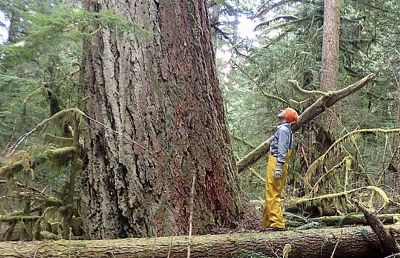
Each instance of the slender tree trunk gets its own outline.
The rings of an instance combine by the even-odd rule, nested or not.
[[[396,169],[397,174],[400,175],[400,136],[398,135],[396,135],[394,139],[394,147],[395,155],[394,164],[393,164]],[[397,116],[396,119],[396,127],[399,128],[400,126],[400,84],[399,87],[397,91],[395,96],[396,112]],[[400,66],[399,68],[399,74],[400,72]]]
[[[11,43],[16,43],[18,39],[19,17],[20,18],[17,12],[13,11],[11,14],[10,23],[8,31],[8,42]]]
[[[88,235],[92,238],[114,238],[118,237],[186,234],[188,229],[190,194],[193,173],[196,173],[193,214],[193,234],[206,233],[214,226],[233,226],[241,213],[241,194],[227,127],[221,93],[216,75],[213,50],[210,41],[210,32],[205,1],[170,0],[158,1],[121,1],[99,0],[90,2],[88,9],[94,12],[110,10],[122,15],[150,31],[149,35],[120,34],[112,29],[101,27],[92,36],[88,43],[86,58],[87,93],[88,97],[87,113],[105,126],[89,120],[90,129],[86,140],[85,177],[83,181],[84,194],[82,211],[86,221]]]
[[[394,78],[397,86],[397,90],[395,95],[396,117],[396,127],[400,127],[400,56],[399,58],[395,58],[392,62],[392,67],[394,75]],[[400,135],[395,135],[394,140],[394,148],[395,156],[391,165],[392,165],[394,169],[393,179],[393,187],[396,189],[400,190],[397,182],[400,177]]]
[[[322,67],[320,83],[320,89],[323,91],[335,91],[338,87],[339,56],[339,46],[340,24],[340,0],[324,0],[323,38],[322,49]],[[334,128],[336,124],[336,120],[334,115],[327,113],[322,116],[323,123],[330,132]]]

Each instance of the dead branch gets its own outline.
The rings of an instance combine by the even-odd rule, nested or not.
[[[386,230],[382,222],[378,219],[376,215],[369,211],[365,206],[358,202],[355,202],[355,203],[359,209],[363,212],[366,220],[371,227],[373,231],[374,231],[378,238],[384,251],[385,256],[386,255],[391,255],[396,253],[400,253],[400,246],[396,243],[396,239]]]
[[[276,2],[268,1],[260,8],[259,9],[256,15],[253,15],[255,16],[251,18],[259,18],[267,13],[272,10],[278,7],[289,3],[296,2],[299,0],[282,0]]]

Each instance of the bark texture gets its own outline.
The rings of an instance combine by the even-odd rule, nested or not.
[[[191,240],[191,257],[251,257],[264,255],[270,257],[281,257],[285,248],[287,257],[306,258],[327,258],[331,257],[344,258],[383,258],[379,240],[369,227],[348,227],[346,228],[316,229],[300,231],[253,233],[247,233],[220,235],[194,236]],[[145,238],[137,239],[113,240],[71,241],[65,240],[52,242],[6,242],[0,243],[1,252],[0,257],[36,257],[40,258],[57,257],[105,257],[126,258],[134,257],[138,258],[163,257],[187,257],[188,238],[184,236],[178,237]],[[394,234],[397,240],[400,241],[399,226],[393,226],[393,231],[397,230]]]
[[[88,103],[87,110],[89,115],[110,129],[89,120],[90,129],[85,143],[86,149],[83,207],[82,211],[86,220],[88,236],[92,238],[112,238],[187,234],[191,184],[194,172],[196,177],[193,218],[193,234],[207,233],[214,226],[233,226],[241,214],[240,199],[241,195],[224,112],[223,102],[215,70],[214,55],[210,41],[210,32],[205,1],[170,0],[160,1],[129,1],[99,0],[89,2],[88,7],[90,11],[112,10],[150,31],[149,35],[120,34],[109,28],[99,27],[88,42],[86,67]]]
[[[322,68],[320,86],[321,91],[331,91],[337,89],[338,81],[339,59],[339,44],[340,22],[340,0],[324,0],[324,9],[323,32],[322,57]]]
[[[340,27],[340,4],[341,0],[324,0],[324,8],[323,31],[322,54],[322,68],[320,82],[320,90],[326,92],[335,90],[338,88],[339,64],[339,49]],[[331,131],[336,126],[336,118],[334,114],[330,113],[325,113],[321,119],[328,131]]]

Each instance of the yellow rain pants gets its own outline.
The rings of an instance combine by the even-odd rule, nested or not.
[[[281,202],[281,196],[285,186],[288,173],[288,167],[289,161],[291,154],[291,150],[289,149],[285,157],[285,163],[282,168],[282,178],[275,178],[274,175],[277,162],[277,158],[269,154],[267,167],[266,184],[265,205],[263,215],[262,224],[262,228],[270,228],[268,227],[284,229],[285,227],[285,221],[283,215],[283,210]]]

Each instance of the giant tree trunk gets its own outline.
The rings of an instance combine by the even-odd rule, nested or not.
[[[261,233],[247,233],[218,235],[194,236],[191,241],[191,257],[265,257],[326,258],[331,257],[344,258],[378,258],[383,257],[379,240],[369,227],[348,227],[346,228],[333,228],[296,231]],[[145,238],[137,239],[81,241],[70,241],[66,240],[41,242],[8,242],[0,243],[0,257],[39,257],[43,258],[52,257],[104,257],[127,258],[133,257],[137,258],[166,257],[187,257],[188,238],[184,236],[178,237]],[[399,232],[392,231],[398,241],[400,239]],[[398,230],[400,226],[392,226]],[[286,255],[282,255],[284,248]]]
[[[192,180],[195,174],[195,183],[193,215],[193,234],[206,233],[214,226],[232,226],[239,218],[241,212],[239,184],[224,112],[224,107],[215,69],[214,55],[210,40],[210,32],[205,1],[170,0],[158,1],[121,1],[99,0],[89,2],[89,10],[95,12],[110,10],[122,15],[150,31],[149,35],[120,34],[109,28],[100,27],[92,34],[87,50],[86,74],[88,79],[87,92],[88,96],[87,111],[90,116],[105,125],[89,121],[90,130],[86,139],[85,177],[83,181],[84,201],[82,212],[86,219],[87,231],[90,238],[110,238],[136,236],[172,235],[187,233]]]

